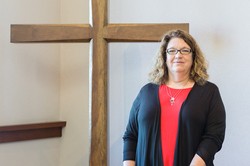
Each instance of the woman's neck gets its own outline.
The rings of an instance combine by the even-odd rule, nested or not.
[[[194,83],[191,79],[190,81],[189,75],[183,76],[177,75],[179,76],[171,76],[170,74],[167,84],[169,87],[179,89],[192,87]]]

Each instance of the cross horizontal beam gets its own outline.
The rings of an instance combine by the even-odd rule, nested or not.
[[[87,24],[82,25],[72,24],[62,24],[58,25],[54,24],[45,24],[41,25],[33,24],[12,24],[11,27],[11,42],[14,43],[37,43],[60,42],[88,42],[90,41],[92,37],[91,32],[91,26]]]
[[[11,27],[11,43],[45,43],[52,42],[50,43],[57,42],[89,42],[93,37],[93,28],[88,24],[76,25],[78,24],[60,24],[56,25],[56,24],[51,25],[47,24],[40,25],[34,24],[12,24]],[[109,24],[103,28],[103,34],[102,38],[110,42],[155,42],[160,41],[163,34],[167,31],[173,29],[179,29],[188,30],[188,24],[182,24],[184,23],[180,24]]]
[[[188,30],[190,24],[186,23],[176,24],[172,24],[168,23],[170,24],[108,24],[105,28],[104,26],[103,39],[104,37],[107,41],[120,42],[156,42],[160,41],[162,37],[166,32],[170,30],[177,29]]]

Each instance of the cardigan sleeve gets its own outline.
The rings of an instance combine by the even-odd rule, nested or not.
[[[123,149],[123,161],[128,160],[135,160],[137,143],[138,137],[138,128],[137,115],[139,110],[140,104],[140,92],[134,101],[131,109],[130,112],[128,123],[123,137],[124,142]]]
[[[221,98],[218,88],[216,87],[214,90],[210,105],[208,116],[205,129],[205,133],[202,138],[202,140],[198,147],[197,154],[205,161],[206,165],[210,165],[208,164],[213,160],[215,153],[219,151],[221,149],[223,141],[224,141],[226,124],[226,115],[224,105]]]

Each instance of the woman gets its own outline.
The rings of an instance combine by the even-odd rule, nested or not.
[[[208,81],[207,66],[205,59],[199,47],[193,37],[185,31],[179,30],[175,30],[167,33],[162,40],[160,50],[157,57],[155,66],[150,75],[151,82],[143,87],[136,98],[131,109],[128,124],[123,139],[124,140],[123,161],[123,166],[214,166],[213,161],[215,153],[221,149],[225,134],[225,109],[218,89],[216,85]]]

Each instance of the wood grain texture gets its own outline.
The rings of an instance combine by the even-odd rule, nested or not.
[[[120,42],[124,41],[129,42],[129,41],[136,42],[156,42],[160,41],[163,36],[167,31],[175,29],[181,29],[187,31],[189,30],[189,25],[184,23],[182,24],[110,24],[104,28],[104,37],[107,41]]]
[[[93,28],[93,43],[92,66],[92,88],[91,107],[92,111],[91,122],[91,142],[90,163],[89,161],[90,166],[107,166],[107,60],[108,62],[107,54],[108,50],[107,49],[107,41],[103,37],[103,29],[107,24],[107,0],[92,0],[92,6]]]
[[[91,37],[91,29],[90,25],[68,25],[64,24],[60,25],[46,25],[26,24],[28,25],[23,24],[19,25],[18,24],[15,24],[11,25],[11,42],[16,43],[20,43],[27,42],[25,43],[40,42],[40,43],[44,42],[48,43],[49,42],[86,42],[90,41]]]
[[[59,137],[63,136],[62,135],[62,128],[66,126],[66,122],[64,121],[61,121],[57,122],[48,122],[29,124],[14,125],[4,126],[0,126],[0,143],[12,142],[19,141],[30,140],[46,138]]]

